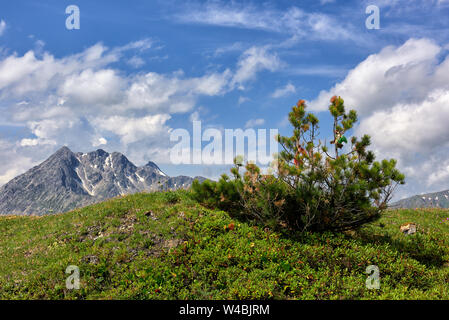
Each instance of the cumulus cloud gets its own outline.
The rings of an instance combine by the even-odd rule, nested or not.
[[[344,97],[347,106],[355,109],[361,114],[365,115],[384,108],[388,109],[399,102],[406,102],[421,101],[427,97],[428,93],[432,88],[441,86],[446,77],[442,71],[449,62],[436,66],[441,47],[431,40],[427,39],[410,39],[400,47],[388,46],[376,54],[371,55],[348,73],[345,79],[327,91],[322,91],[317,98],[310,103],[311,109],[317,111],[327,110],[330,97],[336,94]]]
[[[449,118],[449,91],[441,90],[436,90],[429,93],[429,95],[423,102],[408,104],[398,103],[389,110],[381,110],[362,120],[359,131],[364,130],[372,133],[376,132],[374,141],[376,146],[388,150],[393,156],[408,157],[412,157],[417,152],[422,152],[430,154],[433,148],[437,147],[441,143],[445,144],[449,143],[449,139],[445,138],[449,135],[449,127],[446,122]]]
[[[119,60],[123,52],[129,50],[145,50],[151,45],[146,41],[138,41],[122,47],[110,49],[101,44],[97,44],[77,54],[58,59],[46,51],[40,58],[31,50],[20,56],[15,53],[0,60],[0,98],[5,99],[19,99],[25,97],[33,99],[34,105],[45,100],[47,105],[51,104],[68,106],[72,111],[77,108],[83,111],[101,112],[117,112],[118,110],[143,109],[153,114],[168,109],[170,113],[187,112],[193,108],[199,95],[210,96],[221,95],[231,90],[237,85],[241,87],[246,82],[254,79],[257,73],[263,70],[275,71],[281,64],[279,58],[266,47],[253,47],[244,52],[238,61],[235,72],[228,69],[221,72],[210,72],[198,77],[185,77],[182,71],[166,74],[153,72],[124,75],[118,71],[107,67],[110,64]],[[100,108],[107,105],[107,109]]]
[[[112,132],[120,136],[121,140],[124,144],[129,144],[141,140],[143,137],[154,136],[168,133],[168,127],[164,124],[170,119],[170,115],[166,114],[159,114],[155,115],[149,115],[144,117],[134,118],[119,116],[113,116],[106,118],[95,118],[92,123],[98,128]]]
[[[61,133],[63,131],[68,131],[72,128],[79,123],[79,119],[75,118],[73,119],[60,117],[44,119],[36,121],[29,121],[28,126],[32,133],[37,137],[30,139],[26,138],[21,140],[20,146],[25,147],[29,146],[46,145],[57,145],[57,138]]]
[[[371,55],[349,72],[346,78],[327,91],[323,91],[310,104],[311,110],[322,111],[328,108],[330,96],[341,95],[347,107],[357,110],[362,119],[355,131],[356,135],[369,134],[372,138],[372,146],[379,158],[393,157],[398,159],[399,168],[407,175],[408,186],[401,191],[403,196],[421,192],[449,188],[447,181],[449,150],[449,127],[446,122],[449,117],[449,56],[441,57],[442,47],[428,39],[410,39],[400,46],[388,46],[378,53]]]
[[[22,160],[23,164],[42,160],[61,145],[69,145],[75,150],[89,150],[93,147],[105,145],[112,149],[135,157],[134,161],[152,156],[154,161],[167,162],[170,146],[169,133],[171,129],[169,122],[173,114],[185,114],[190,112],[193,118],[200,115],[194,111],[199,97],[223,95],[237,88],[243,89],[246,82],[254,80],[258,72],[265,70],[276,71],[281,62],[277,56],[266,47],[253,47],[244,52],[238,60],[234,68],[217,71],[209,71],[201,75],[192,77],[186,76],[182,70],[165,74],[154,72],[145,72],[127,73],[112,67],[113,63],[121,61],[129,62],[129,56],[134,57],[142,52],[153,48],[153,41],[145,39],[114,48],[109,48],[100,43],[94,45],[78,53],[58,58],[48,52],[38,52],[30,50],[22,55],[14,53],[0,57],[0,100],[4,117],[1,122],[12,124],[19,124],[29,130],[14,145],[18,160],[26,153],[28,161]],[[0,176],[4,179],[20,171],[22,167],[13,170],[11,166],[0,167]]]
[[[109,69],[105,69],[94,71],[91,69],[87,69],[78,73],[68,76],[59,88],[59,94],[66,99],[72,99],[73,103],[86,104],[111,104],[119,102],[124,88],[126,84],[126,80],[121,77],[113,70]]]
[[[220,94],[226,86],[226,77],[230,77],[229,72],[210,74],[196,78],[187,78],[181,73],[166,75],[153,73],[143,74],[125,74],[107,66],[122,58],[124,52],[133,50],[138,52],[149,49],[149,41],[139,41],[117,48],[109,49],[101,44],[97,44],[79,53],[61,58],[56,58],[48,52],[37,54],[31,50],[21,56],[15,53],[0,59],[0,100],[11,107],[2,107],[3,122],[13,124],[18,123],[27,127],[30,133],[14,143],[6,146],[8,152],[2,152],[2,164],[0,168],[0,184],[4,183],[15,175],[29,169],[31,163],[40,162],[61,145],[69,145],[75,150],[90,150],[92,146],[107,145],[114,150],[137,155],[142,158],[157,149],[162,155],[169,145],[163,142],[164,136],[169,143],[168,133],[171,128],[166,124],[170,117],[167,112],[186,112],[192,109],[198,96]],[[138,141],[143,141],[143,145],[135,146]],[[103,136],[108,136],[109,141]]]
[[[448,162],[449,154],[449,126],[446,125],[449,118],[449,90],[436,89],[430,92],[428,96],[423,102],[407,104],[398,103],[390,110],[379,111],[363,119],[357,129],[356,134],[368,133],[372,136],[373,145],[378,155],[397,158],[411,180],[419,183],[422,188],[434,188],[438,186],[442,188],[448,188],[446,176]]]
[[[226,70],[222,73],[212,73],[201,77],[193,78],[183,78],[183,73],[179,72],[169,75],[163,75],[152,72],[142,75],[136,76],[134,80],[126,91],[126,106],[133,108],[144,109],[156,111],[168,108],[171,113],[188,112],[194,107],[197,96],[202,95],[211,96],[223,94],[227,90],[229,81],[231,75],[229,70]]]
[[[156,115],[166,113],[184,113],[192,110],[198,97],[220,95],[227,92],[232,75],[230,70],[209,73],[199,77],[185,77],[182,71],[171,74],[160,74],[153,72],[124,75],[117,70],[106,67],[111,63],[118,61],[125,50],[146,50],[150,45],[148,41],[138,41],[118,48],[109,49],[101,44],[95,45],[80,53],[59,59],[46,52],[40,58],[32,51],[28,51],[22,57],[14,53],[0,61],[0,98],[6,101],[15,101],[16,108],[10,110],[12,120],[26,122],[36,138],[27,138],[22,141],[23,147],[49,143],[59,136],[60,123],[66,125],[65,119],[69,118],[81,122],[93,122],[98,115],[113,115],[130,116],[130,120],[135,115]],[[48,129],[41,128],[55,128],[52,132]],[[141,134],[152,132],[146,131]]]
[[[59,59],[48,53],[44,53],[42,58],[37,57],[34,51],[30,50],[20,57],[15,53],[0,61],[0,89],[2,97],[20,97],[27,94],[43,92],[49,90],[53,90],[61,84],[66,78],[74,73],[90,68],[94,68],[98,69],[110,63],[118,60],[119,56],[115,53],[107,53],[107,48],[100,44],[97,44],[78,54]]]
[[[0,139],[0,153],[2,156],[2,161],[0,161],[0,186],[9,181],[18,175],[23,173],[37,163],[31,159],[32,158],[17,151],[17,146],[12,142],[8,141],[4,139]]]

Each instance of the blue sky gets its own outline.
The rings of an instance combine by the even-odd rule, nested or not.
[[[64,144],[74,151],[88,152],[99,148],[122,152],[139,166],[150,160],[155,161],[169,175],[183,174],[216,177],[228,169],[223,166],[172,165],[169,160],[169,131],[178,128],[192,129],[192,120],[201,120],[204,128],[277,128],[282,135],[291,132],[285,116],[298,99],[306,99],[311,110],[317,112],[321,122],[322,139],[330,137],[327,101],[334,94],[342,95],[349,107],[359,111],[361,121],[354,134],[371,134],[374,148],[379,158],[396,157],[409,182],[398,192],[397,197],[423,192],[449,189],[448,132],[446,121],[449,116],[449,63],[446,59],[449,47],[449,1],[433,0],[344,1],[340,0],[286,1],[54,1],[1,2],[0,14],[0,185],[42,161]],[[80,8],[80,30],[67,30],[65,23],[68,16],[65,11],[70,4]],[[368,16],[365,12],[368,5],[377,5],[380,11],[380,29],[366,29],[365,22]]]

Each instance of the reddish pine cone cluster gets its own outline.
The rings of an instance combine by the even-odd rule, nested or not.
[[[330,101],[333,105],[337,99],[337,96],[333,96],[330,100]]]

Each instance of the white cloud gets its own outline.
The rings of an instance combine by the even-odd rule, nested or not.
[[[70,119],[69,117],[65,118],[60,116],[56,118],[49,118],[41,120],[33,121],[28,121],[28,126],[33,134],[37,137],[32,139],[26,138],[21,140],[20,145],[21,147],[44,145],[57,145],[56,138],[60,135],[62,131],[67,131],[75,126],[79,123],[79,119]]]
[[[168,127],[165,126],[166,122],[171,118],[169,114],[158,114],[156,115],[151,115],[143,117],[135,118],[120,116],[114,116],[106,118],[97,118],[93,120],[93,122],[97,128],[112,132],[118,135],[124,144],[129,144],[144,139],[149,136],[168,134]]]
[[[61,84],[66,78],[74,73],[90,68],[94,68],[98,69],[106,65],[119,59],[118,54],[106,53],[107,48],[98,44],[87,49],[81,53],[60,59],[57,59],[49,53],[44,53],[41,59],[37,57],[33,51],[29,51],[22,56],[19,56],[15,53],[0,61],[0,89],[3,97],[7,96],[18,97],[28,94],[41,92],[49,90],[53,90]]]
[[[122,95],[122,91],[126,84],[126,80],[117,75],[116,71],[109,69],[105,69],[94,71],[91,69],[86,69],[79,73],[68,76],[59,88],[59,94],[67,99],[73,99],[73,103],[86,104],[111,104],[119,102]]]
[[[134,56],[129,59],[128,59],[127,63],[131,66],[135,68],[138,68],[144,65],[145,64],[144,60],[140,57],[136,56]]]
[[[264,119],[259,118],[257,119],[251,119],[246,122],[245,127],[246,128],[258,127],[264,125],[265,121]]]
[[[273,31],[279,31],[281,27],[280,22],[272,11],[265,11],[261,12],[255,7],[251,5],[245,7],[232,4],[224,5],[217,3],[208,3],[200,9],[191,10],[178,15],[178,21],[189,23],[216,25],[228,27],[236,27],[254,29],[259,29]]]
[[[230,45],[227,45],[216,49],[213,54],[215,57],[220,56],[226,53],[233,52],[240,52],[244,50],[245,46],[244,44],[240,42],[237,42]]]
[[[150,72],[146,74],[135,77],[126,92],[126,105],[131,108],[137,108],[155,111],[168,109],[170,113],[182,113],[190,111],[195,106],[196,97],[200,95],[212,96],[222,94],[226,91],[231,74],[229,70],[226,70],[222,73],[213,73],[197,78],[183,78],[183,73],[176,73],[170,76]]]
[[[33,162],[28,158],[21,158],[23,159],[21,163],[19,165],[18,160],[19,162],[18,158],[14,158],[14,164],[7,168],[6,171],[1,174],[0,175],[0,186],[7,183],[8,182],[17,176],[23,173],[27,170],[31,168],[33,166]]]
[[[120,52],[124,51],[133,50],[137,50],[141,52],[149,49],[152,48],[153,44],[154,44],[153,40],[149,38],[145,38],[137,41],[132,42],[120,47],[119,47],[114,50]]]
[[[369,134],[372,138],[372,147],[379,158],[396,158],[400,169],[406,174],[407,184],[399,194],[406,196],[416,193],[449,188],[447,181],[449,150],[449,127],[446,122],[449,117],[449,55],[441,60],[442,48],[430,39],[410,39],[399,47],[388,46],[378,53],[371,55],[349,72],[346,78],[329,90],[321,92],[318,97],[309,104],[310,108],[315,111],[324,111],[329,106],[329,98],[335,94],[344,98],[347,108],[358,110],[361,120],[355,131],[355,135]]]
[[[14,162],[16,157],[21,164],[25,164],[40,162],[62,145],[68,145],[74,150],[89,150],[93,146],[107,145],[111,150],[123,152],[135,160],[150,159],[167,164],[170,147],[169,133],[172,129],[169,122],[173,114],[186,113],[201,109],[196,106],[199,97],[222,95],[254,79],[258,72],[265,70],[275,71],[280,65],[280,60],[268,48],[252,47],[243,53],[233,71],[229,69],[212,71],[193,77],[188,77],[181,71],[165,74],[153,72],[126,73],[110,66],[114,63],[122,60],[126,63],[130,57],[153,48],[151,40],[133,42],[118,48],[108,48],[100,43],[92,46],[78,53],[62,57],[56,57],[50,53],[30,50],[22,55],[16,53],[0,56],[0,101],[5,106],[2,111],[5,116],[1,123],[18,124],[29,130],[14,143],[14,157],[8,162]],[[0,179],[6,179],[22,170],[23,166],[10,165],[0,165]],[[191,118],[199,117],[199,113],[192,112]]]
[[[434,148],[449,144],[449,127],[446,120],[449,119],[449,90],[436,90],[429,93],[429,96],[423,101],[418,103],[406,104],[399,103],[388,110],[380,110],[365,118],[361,122],[357,132],[367,132],[373,136],[373,142],[375,146],[384,152],[388,151],[389,154],[409,160],[412,160],[416,153],[421,153],[430,154]]]
[[[214,94],[218,87],[205,88],[203,81],[219,81],[212,75],[207,75],[202,81],[183,78],[179,75],[169,76],[160,75],[160,79],[172,79],[164,84],[172,84],[175,98],[170,97],[154,108],[143,104],[142,109],[134,110],[135,106],[128,104],[128,93],[132,87],[142,81],[141,75],[126,75],[107,66],[123,57],[124,51],[135,50],[139,51],[149,48],[148,41],[134,43],[117,48],[109,49],[101,44],[97,44],[77,54],[60,58],[56,58],[48,52],[37,54],[31,50],[21,56],[15,53],[0,58],[0,101],[7,102],[12,107],[4,108],[5,122],[25,124],[31,135],[20,138],[16,143],[9,145],[3,154],[0,169],[0,184],[4,183],[17,174],[48,157],[49,154],[62,145],[70,145],[73,150],[88,150],[93,146],[107,145],[115,150],[127,153],[135,153],[132,148],[137,148],[143,154],[159,150],[162,155],[168,144],[155,138],[163,139],[170,129],[165,123],[171,117],[161,111],[168,106],[183,113],[193,108],[196,98],[202,94]],[[147,148],[142,148],[142,144],[134,147],[127,145],[143,140]],[[103,134],[109,132],[112,140],[107,141]],[[178,86],[178,82],[191,84]],[[161,84],[160,92],[166,91]]]
[[[228,84],[231,74],[230,70],[226,69],[223,73],[212,73],[204,76],[200,78],[193,78],[190,80],[192,87],[193,92],[198,94],[212,96],[216,95],[223,94],[225,89]]]
[[[102,145],[106,145],[108,143],[107,139],[104,138],[104,137],[100,137],[98,138],[94,138],[92,142],[92,146],[95,147],[101,146]]]
[[[449,61],[444,62],[439,68],[435,69],[435,65],[437,61],[437,56],[441,49],[437,44],[428,39],[411,39],[399,47],[388,46],[377,54],[372,54],[352,70],[348,74],[342,82],[338,83],[330,90],[321,92],[317,99],[313,100],[310,104],[311,109],[317,111],[327,110],[330,97],[337,94],[344,98],[347,106],[355,109],[361,114],[366,115],[383,108],[389,108],[399,102],[421,101],[426,98],[430,89],[436,87],[440,87],[448,77],[440,71],[445,65],[449,65]]]
[[[296,90],[295,86],[290,83],[288,83],[283,87],[276,89],[271,95],[271,97],[276,98],[278,98],[283,97],[296,92]]]
[[[446,189],[448,184],[444,183],[442,185],[441,182],[446,181],[447,181],[449,177],[449,162],[447,159],[446,161],[437,163],[437,167],[433,167],[437,169],[438,170],[435,170],[428,176],[427,181],[427,185],[430,185],[441,184],[441,187]]]
[[[28,156],[19,153],[15,144],[3,139],[0,139],[0,153],[2,156],[2,161],[0,161],[0,186],[6,183],[18,175],[23,173],[37,163]]]
[[[358,33],[353,30],[353,28],[337,20],[329,15],[321,13],[309,13],[296,7],[292,7],[284,11],[267,8],[263,8],[250,4],[243,5],[233,2],[229,3],[219,2],[210,2],[197,8],[189,8],[176,16],[176,21],[188,23],[211,25],[226,27],[243,28],[247,29],[260,30],[285,34],[296,39],[330,40],[334,41],[339,40],[352,40],[359,41],[363,40]]]
[[[144,40],[133,42],[124,46],[110,49],[99,43],[88,48],[80,53],[72,55],[59,59],[47,52],[43,53],[42,58],[36,57],[36,53],[31,50],[20,56],[15,53],[0,61],[0,90],[3,96],[19,96],[31,93],[53,90],[57,89],[60,85],[66,81],[72,82],[65,86],[77,85],[79,89],[86,89],[93,84],[93,88],[89,90],[91,95],[95,91],[100,90],[102,95],[106,89],[117,89],[116,87],[106,88],[112,84],[116,86],[119,79],[114,70],[100,70],[109,64],[118,61],[126,51],[135,50],[139,51],[148,50],[151,46],[151,42],[148,38]],[[81,80],[81,84],[74,83]],[[68,89],[62,88],[63,92]]]
[[[57,144],[56,141],[52,140],[48,140],[37,138],[33,139],[25,138],[20,141],[20,146],[25,147],[35,146],[42,145],[55,145]]]
[[[232,85],[238,84],[242,88],[242,84],[246,82],[255,78],[257,72],[264,70],[275,71],[279,69],[282,65],[281,61],[276,54],[269,52],[269,49],[266,47],[256,47],[254,46],[245,51],[240,58],[238,62],[238,68],[234,75],[232,81]]]
[[[208,73],[202,76],[190,78],[184,76],[183,71],[167,75],[150,72],[144,74],[126,75],[116,70],[107,68],[107,65],[120,59],[123,52],[129,50],[147,50],[151,45],[149,40],[135,42],[118,48],[109,49],[99,43],[78,54],[58,59],[48,53],[44,53],[40,58],[33,51],[29,51],[22,56],[13,54],[0,60],[0,99],[16,100],[16,106],[10,113],[13,120],[27,123],[30,130],[37,138],[26,138],[21,142],[23,147],[51,143],[55,141],[60,142],[61,124],[67,125],[67,119],[78,122],[80,130],[92,125],[96,118],[111,115],[125,116],[129,118],[136,116],[162,116],[166,113],[184,113],[192,110],[198,97],[220,95],[228,91],[232,74],[230,70]],[[122,141],[133,140],[130,135]],[[89,131],[93,134],[97,134],[94,129]]]

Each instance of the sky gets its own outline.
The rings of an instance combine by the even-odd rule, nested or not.
[[[174,164],[169,157],[174,144],[169,137],[177,128],[192,132],[193,121],[201,121],[202,129],[277,129],[281,135],[290,135],[292,129],[287,120],[288,111],[300,99],[306,100],[309,111],[315,112],[320,120],[320,139],[331,139],[331,120],[327,109],[330,97],[337,94],[343,98],[348,109],[356,109],[360,121],[350,133],[359,136],[370,134],[377,160],[395,158],[399,168],[406,176],[406,184],[398,189],[394,199],[421,193],[449,189],[449,0],[400,0],[218,1],[158,0],[108,1],[18,0],[0,3],[0,185],[40,163],[63,145],[78,153],[100,149],[122,152],[138,166],[154,160],[167,175],[200,175],[215,179],[230,169],[225,165]],[[366,10],[371,4],[379,8],[379,28],[367,28],[366,23],[372,12]],[[71,4],[79,8],[79,28],[67,28],[67,19],[73,24],[73,11],[65,11]]]

